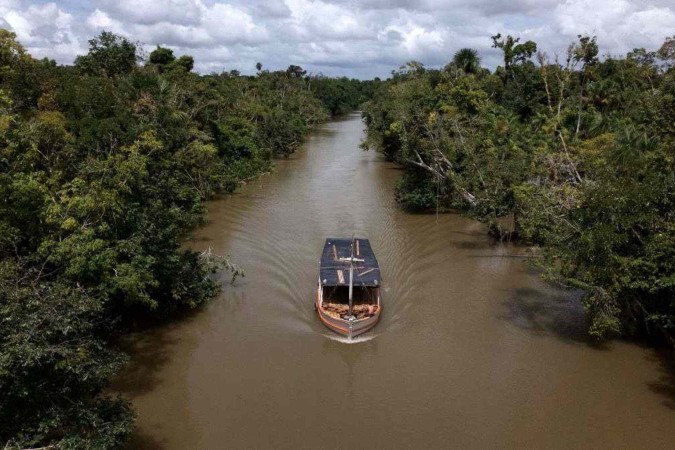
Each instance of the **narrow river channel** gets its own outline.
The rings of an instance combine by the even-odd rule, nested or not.
[[[237,194],[209,204],[209,223],[195,233],[191,246],[233,256],[247,274],[206,307],[176,323],[130,337],[132,362],[115,387],[132,400],[138,414],[138,430],[130,447],[150,449],[293,448],[609,448],[671,448],[675,439],[675,380],[655,351],[620,341],[597,347],[588,342],[576,294],[548,287],[527,266],[522,249],[491,243],[480,223],[455,215],[412,215],[397,209],[392,193],[400,171],[376,154],[358,149],[364,128],[357,113],[318,128],[308,138],[302,150],[277,164],[277,170],[243,187]],[[326,330],[312,310],[320,253],[325,237],[353,235],[369,238],[382,268],[384,314],[379,326],[351,344]]]

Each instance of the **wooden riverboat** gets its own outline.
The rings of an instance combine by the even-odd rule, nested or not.
[[[373,328],[378,321],[382,310],[380,295],[381,276],[379,266],[368,239],[354,238],[327,238],[321,256],[318,286],[315,307],[322,322],[333,331],[351,338],[360,335]]]

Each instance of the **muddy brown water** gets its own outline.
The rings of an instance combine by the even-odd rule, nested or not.
[[[242,188],[236,195],[210,203],[208,224],[195,233],[191,246],[231,255],[246,271],[246,277],[229,286],[219,298],[184,320],[129,337],[133,360],[115,387],[133,401],[139,420],[130,448],[205,449],[236,448],[486,448],[673,448],[675,437],[675,381],[665,362],[654,351],[621,341],[600,347],[589,344],[576,294],[547,286],[527,267],[522,249],[490,242],[481,224],[456,215],[411,215],[397,209],[392,192],[400,172],[375,153],[357,149],[364,129],[357,113],[324,125],[309,136],[303,150],[278,164],[275,171]],[[368,236],[382,267],[384,315],[375,330],[350,343],[324,328],[312,310],[320,252],[326,236]]]

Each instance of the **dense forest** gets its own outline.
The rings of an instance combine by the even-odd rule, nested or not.
[[[600,338],[619,335],[646,337],[656,342],[675,343],[675,36],[654,51],[635,49],[624,57],[601,57],[595,37],[579,36],[564,55],[553,57],[537,51],[537,43],[508,36],[492,36],[493,47],[503,52],[503,62],[494,73],[481,67],[476,51],[462,48],[443,70],[430,70],[414,61],[392,73],[392,78],[377,85],[373,100],[365,106],[364,117],[369,130],[363,147],[376,149],[405,168],[395,196],[403,207],[416,210],[459,210],[489,224],[493,233],[501,238],[516,238],[538,249],[534,259],[549,280],[583,290],[591,335]]]
[[[123,444],[133,425],[133,413],[127,401],[104,394],[105,386],[126,362],[126,356],[112,344],[119,335],[136,324],[200,305],[218,293],[219,287],[209,275],[217,270],[229,270],[233,276],[241,275],[241,269],[225,258],[207,252],[200,254],[180,247],[184,237],[205,218],[205,201],[216,192],[231,192],[243,181],[271,169],[274,158],[286,156],[298,147],[309,128],[333,115],[352,110],[371,93],[372,83],[310,75],[293,64],[285,71],[267,71],[258,63],[256,76],[242,76],[235,71],[202,76],[192,72],[194,59],[159,46],[146,57],[138,44],[106,31],[89,42],[89,53],[78,57],[72,66],[60,66],[50,59],[32,59],[10,31],[0,30],[0,444],[6,448],[56,445],[63,448],[110,448]]]

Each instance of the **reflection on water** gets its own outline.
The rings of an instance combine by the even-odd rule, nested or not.
[[[391,190],[401,172],[372,152],[358,150],[363,128],[357,114],[322,126],[308,138],[304,150],[279,163],[276,171],[251,183],[234,195],[210,203],[208,224],[196,232],[191,246],[233,256],[246,269],[246,277],[227,287],[221,297],[186,320],[130,338],[134,360],[117,387],[132,398],[139,416],[139,430],[131,447],[174,449],[248,447],[308,448],[381,447],[634,447],[669,448],[675,435],[673,374],[652,351],[620,342],[602,347],[590,345],[576,294],[549,288],[528,269],[519,248],[491,243],[482,224],[454,215],[409,215],[396,208]],[[330,332],[320,323],[312,307],[320,254],[325,237],[355,235],[370,238],[382,269],[384,311],[376,329],[351,341]]]

